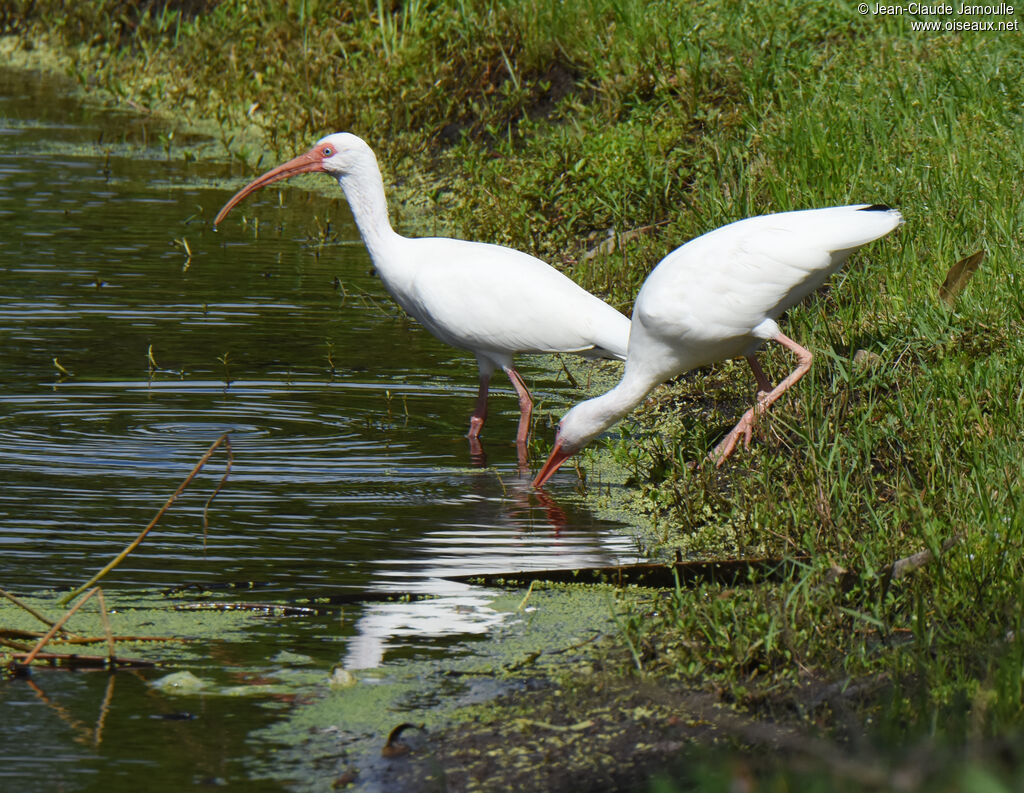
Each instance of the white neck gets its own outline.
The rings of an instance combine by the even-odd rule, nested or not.
[[[563,420],[567,434],[572,427],[572,439],[580,446],[586,445],[591,440],[633,410],[659,381],[646,376],[644,372],[635,367],[631,369],[627,360],[626,370],[619,384],[604,394],[577,405]]]
[[[390,248],[400,236],[393,229],[389,221],[388,210],[382,177],[379,169],[374,161],[365,161],[339,177],[338,181],[345,194],[363,241],[378,271],[385,270],[393,258],[387,255]]]

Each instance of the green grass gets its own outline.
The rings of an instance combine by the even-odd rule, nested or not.
[[[889,202],[904,211],[906,226],[858,254],[829,288],[790,312],[785,331],[817,355],[813,371],[772,410],[750,451],[740,451],[719,472],[692,467],[749,404],[754,387],[743,363],[729,363],[681,377],[604,443],[629,473],[626,498],[649,521],[651,550],[697,557],[763,554],[807,557],[802,575],[789,583],[680,590],[627,621],[624,632],[646,674],[676,676],[692,685],[716,687],[744,708],[799,716],[841,732],[834,714],[806,693],[828,681],[875,681],[874,694],[855,706],[861,724],[872,718],[883,739],[915,734],[958,743],[1019,732],[1024,714],[1024,627],[1021,623],[1024,441],[1024,249],[1024,69],[1020,33],[911,33],[908,18],[861,16],[853,4],[796,0],[681,4],[622,0],[321,3],[316,0],[222,2],[193,15],[185,5],[97,0],[72,6],[39,0],[12,5],[0,22],[21,37],[73,54],[70,69],[84,85],[178,118],[182,127],[215,119],[224,148],[251,167],[281,161],[326,133],[347,128],[365,137],[379,153],[405,229],[506,243],[541,255],[625,310],[657,259],[689,238],[734,219],[766,212],[856,202]],[[936,297],[949,266],[980,248],[987,258],[952,310]],[[896,581],[883,574],[893,560],[960,538],[934,562]],[[764,353],[768,373],[778,379],[793,363],[779,349]],[[610,233],[618,244],[594,253]]]

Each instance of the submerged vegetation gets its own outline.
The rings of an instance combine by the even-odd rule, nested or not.
[[[934,742],[981,747],[1024,726],[1024,509],[1019,482],[1024,465],[1024,281],[1020,270],[1024,255],[1024,70],[1020,32],[913,32],[909,16],[875,16],[835,2],[650,3],[637,0],[401,2],[163,2],[7,0],[0,23],[10,35],[5,49],[28,64],[41,50],[55,51],[82,85],[138,108],[170,116],[184,129],[213,119],[222,145],[237,161],[256,167],[276,163],[336,129],[356,132],[377,151],[406,229],[505,243],[541,255],[627,312],[645,275],[662,255],[703,231],[752,214],[857,202],[894,204],[908,220],[902,229],[858,254],[842,276],[789,314],[786,333],[816,353],[815,367],[763,423],[750,450],[738,452],[721,470],[693,466],[750,402],[754,388],[742,361],[689,374],[661,390],[604,447],[624,473],[624,497],[650,521],[650,549],[689,557],[764,556],[799,559],[800,573],[787,581],[680,588],[623,619],[620,636],[638,673],[707,688],[750,712],[809,720],[854,743],[866,731],[882,745]],[[938,292],[950,266],[981,249],[986,258],[959,294]],[[773,379],[793,363],[778,349],[762,355]],[[892,563],[929,550],[928,562],[897,576]],[[1019,779],[1021,744],[1009,741],[1006,775]]]

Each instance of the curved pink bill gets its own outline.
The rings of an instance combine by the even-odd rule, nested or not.
[[[263,174],[240,190],[227,202],[214,219],[214,228],[220,223],[233,207],[239,203],[249,194],[271,183],[303,173],[324,171],[322,154],[315,148],[290,160]]]
[[[533,489],[542,487],[567,459],[571,457],[572,453],[564,451],[561,441],[556,441],[555,445],[549,457],[540,471],[537,475],[532,484]]]

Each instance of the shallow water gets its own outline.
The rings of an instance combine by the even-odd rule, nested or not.
[[[502,617],[486,608],[487,594],[443,579],[443,575],[614,563],[635,556],[630,538],[573,503],[538,499],[517,467],[514,439],[518,409],[510,387],[494,389],[485,441],[488,467],[475,466],[464,435],[477,386],[473,357],[443,345],[399,312],[376,279],[339,191],[330,199],[292,185],[255,194],[214,233],[209,220],[248,175],[233,165],[189,156],[204,141],[173,138],[150,119],[79,103],[61,84],[0,68],[0,587],[21,592],[79,585],[134,538],[218,435],[229,432],[234,458],[229,480],[211,505],[204,549],[202,509],[224,471],[225,456],[219,452],[138,550],[103,581],[108,589],[198,588],[236,597],[283,601],[387,591],[437,595],[432,599],[362,605],[329,652],[350,668],[370,667],[482,635]],[[521,369],[536,398],[559,408],[576,398],[549,360],[526,361]],[[35,695],[9,687],[2,697],[8,707],[20,703],[18,729],[36,738],[50,712]],[[130,752],[107,758],[86,752],[92,764],[130,780],[134,763],[149,764]],[[240,750],[248,725],[270,717],[251,713],[236,722],[221,761]],[[97,692],[102,675],[71,676],[56,685]],[[40,768],[6,763],[0,777],[23,783]],[[132,741],[142,749],[162,740],[146,719]],[[59,767],[64,743],[55,742],[46,774]],[[80,788],[77,771],[66,775],[64,790]]]

